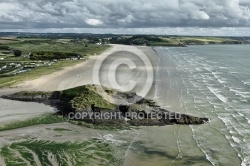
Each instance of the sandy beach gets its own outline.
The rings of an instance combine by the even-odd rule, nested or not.
[[[14,89],[23,90],[51,91],[68,89],[79,86],[93,83],[93,79],[92,75],[94,66],[97,59],[100,57],[108,56],[107,57],[101,67],[103,68],[108,67],[114,59],[118,59],[120,56],[129,58],[136,61],[137,67],[141,65],[140,59],[136,59],[136,56],[142,52],[148,57],[152,64],[152,65],[156,63],[157,57],[153,55],[156,53],[149,47],[141,47],[121,45],[111,45],[112,47],[104,52],[100,55],[96,55],[89,58],[88,60],[74,66],[68,67],[60,71],[47,75],[41,77],[37,79],[25,82],[14,87]],[[130,75],[126,75],[126,70],[125,72],[123,67],[116,72],[123,72],[122,78],[124,79],[119,81],[122,82],[130,77]],[[143,84],[140,82],[138,78],[138,84]],[[106,84],[106,80],[104,80],[104,84]],[[129,73],[132,75],[135,73]],[[7,89],[3,91],[8,91]],[[102,73],[104,75],[106,74]],[[140,77],[141,78],[144,76]]]
[[[145,82],[146,72],[144,64],[136,54],[145,54],[148,58],[153,67],[152,70],[154,71],[157,58],[154,51],[149,47],[141,47],[118,45],[112,45],[112,47],[100,55],[93,56],[88,60],[81,63],[75,66],[65,68],[65,69],[52,74],[43,76],[37,79],[25,82],[18,85],[0,90],[0,95],[5,95],[20,91],[49,91],[62,90],[79,86],[93,83],[93,68],[98,58],[103,57],[107,57],[103,62],[100,73],[100,82],[101,84],[112,88],[109,81],[105,77],[109,71],[110,66],[113,60],[122,57],[127,57],[134,61],[137,66],[137,68],[131,71],[126,65],[118,68],[117,73],[117,82],[120,84],[126,84],[128,80],[134,79],[139,84],[132,91],[140,92]],[[0,102],[3,106],[0,111],[0,116],[1,120],[0,125],[16,121],[23,121],[26,119],[39,116],[45,113],[52,113],[57,111],[53,108],[44,104],[23,102],[0,99]],[[55,133],[53,134],[47,130],[57,126],[68,128],[70,125],[66,123],[50,125],[43,125],[6,131],[0,133],[0,145],[1,147],[9,143],[13,142],[13,140],[32,137],[36,137],[42,139],[54,140]],[[136,138],[138,131],[130,131],[126,139],[119,133],[112,133],[112,137],[121,137],[118,139],[123,139],[128,146],[133,142],[134,138]],[[87,134],[85,128],[76,127],[78,131],[81,131],[81,134],[75,135],[72,138],[67,135],[61,140],[69,140],[73,139],[77,140],[79,137],[83,137]],[[103,137],[104,135],[111,134],[108,130],[103,132],[89,129],[87,130],[91,132],[93,137]],[[154,97],[154,83],[146,97],[153,99]],[[120,151],[123,153],[130,153],[126,146]],[[3,162],[0,157],[0,166]]]
[[[76,65],[77,66],[68,67],[60,71],[47,75],[41,77],[37,79],[25,82],[10,88],[0,89],[0,95],[4,95],[9,94],[20,91],[51,91],[62,90],[88,84],[93,84],[93,68],[97,59],[101,57],[107,56],[101,67],[102,67],[100,74],[101,80],[101,84],[112,88],[109,83],[106,76],[108,71],[107,68],[109,68],[113,60],[119,56],[125,56],[135,61],[137,65],[144,65],[131,53],[137,54],[141,53],[141,49],[150,59],[150,61],[155,62],[155,56],[150,55],[154,53],[153,50],[148,47],[139,47],[119,45],[112,45],[112,47],[100,55],[93,56],[88,60]],[[32,103],[27,103],[0,99],[0,101],[3,106],[0,111],[1,119],[0,124],[13,119],[22,120],[26,118],[32,117],[36,115],[40,115],[42,113],[54,112],[55,110],[49,107],[42,104]],[[139,72],[137,71],[129,72],[130,69],[125,67],[120,67],[117,72],[118,78],[117,82],[126,83],[126,80],[135,79],[138,84],[134,90],[138,92],[144,83],[145,71],[143,67],[141,69],[138,67]],[[153,97],[154,87],[152,85],[152,91],[147,95]]]

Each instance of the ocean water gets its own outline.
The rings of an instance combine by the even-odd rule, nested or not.
[[[184,164],[199,156],[195,163],[189,165],[240,165],[245,166],[250,165],[250,45],[211,45],[207,46],[192,46],[180,48],[180,47],[173,48],[169,47],[156,47],[153,49],[157,52],[159,60],[157,64],[158,68],[156,75],[156,91],[155,100],[162,106],[169,110],[189,114],[196,116],[210,118],[209,124],[195,126],[195,125],[188,126],[170,127],[173,134],[176,139],[175,141],[166,141],[164,151],[171,153],[167,148],[172,149],[176,155],[176,159],[180,163]],[[175,160],[171,160],[174,165]]]

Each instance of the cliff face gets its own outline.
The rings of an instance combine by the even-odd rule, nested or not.
[[[72,120],[78,120],[87,122],[99,125],[112,125],[121,126],[125,125],[142,126],[159,126],[177,124],[188,125],[193,124],[191,125],[203,124],[209,121],[209,119],[205,118],[196,117],[189,115],[172,112],[161,108],[154,101],[142,98],[134,93],[124,93],[109,89],[105,88],[109,93],[110,97],[119,98],[122,102],[118,104],[113,104],[104,99],[102,95],[98,94],[96,90],[94,85],[87,85],[62,91],[48,92],[22,92],[6,96],[3,96],[3,98],[14,100],[33,102],[38,102],[50,105],[56,107],[59,111],[59,113],[65,116]],[[129,104],[124,101],[129,101],[134,104]]]

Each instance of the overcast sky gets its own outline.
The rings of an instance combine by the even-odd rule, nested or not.
[[[0,31],[4,32],[8,31],[25,32],[66,32],[89,33],[128,33],[158,34],[181,35],[237,35],[250,36],[250,0],[0,0]]]

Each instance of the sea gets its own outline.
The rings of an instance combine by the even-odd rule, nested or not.
[[[160,165],[164,165],[164,160],[167,165],[230,165],[235,166],[239,165],[246,166],[250,165],[250,45],[196,45],[185,47],[157,47],[153,48],[156,52],[158,56],[155,89],[156,89],[155,100],[163,107],[168,110],[188,114],[199,117],[206,117],[210,119],[209,123],[202,125],[179,126],[179,125],[166,127],[166,129],[152,128],[144,128],[147,136],[143,140],[150,140],[148,134],[151,133],[151,142],[159,142],[158,144],[144,149],[144,158],[150,162],[150,155],[154,163]],[[150,153],[146,158],[146,152]]]

